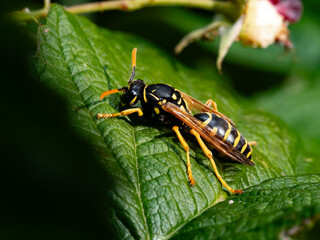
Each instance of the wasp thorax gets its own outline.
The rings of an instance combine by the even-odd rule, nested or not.
[[[121,103],[122,106],[135,106],[141,98],[143,90],[146,85],[143,80],[139,79],[138,79],[136,80],[135,80],[130,83],[129,84],[127,88],[124,92],[122,96]]]

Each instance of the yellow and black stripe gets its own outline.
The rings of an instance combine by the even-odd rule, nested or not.
[[[228,143],[233,147],[235,148],[248,159],[251,160],[251,153],[252,151],[250,146],[247,141],[234,126],[233,126],[225,119],[215,114],[206,112],[204,113],[199,113],[194,115],[194,117],[198,119],[202,122],[204,126],[208,126],[209,127],[214,131],[213,135]]]

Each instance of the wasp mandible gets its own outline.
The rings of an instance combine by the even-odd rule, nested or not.
[[[234,190],[226,183],[219,173],[213,157],[212,153],[206,144],[228,157],[239,162],[250,166],[254,166],[251,156],[252,152],[251,145],[256,144],[255,142],[249,142],[243,137],[230,119],[218,111],[216,103],[210,99],[204,104],[197,100],[167,84],[153,84],[147,85],[142,79],[135,79],[136,57],[137,48],[134,48],[132,52],[132,72],[127,86],[122,88],[109,90],[101,94],[100,100],[111,94],[122,92],[121,103],[122,111],[114,114],[109,114],[101,113],[97,114],[97,118],[111,118],[121,116],[126,116],[135,113],[140,117],[145,119],[154,118],[158,119],[162,123],[171,125],[186,153],[187,163],[187,172],[190,185],[194,186],[195,182],[192,173],[189,152],[189,146],[180,131],[186,131],[195,137],[206,156],[210,161],[214,171],[217,177],[222,184],[232,194],[244,192],[241,189]],[[141,104],[141,108],[135,107],[139,101]],[[192,115],[192,111],[200,112]]]

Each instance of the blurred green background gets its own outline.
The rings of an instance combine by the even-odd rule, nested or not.
[[[63,101],[46,87],[38,83],[32,69],[32,57],[36,51],[36,23],[29,23],[21,28],[1,21],[1,63],[2,83],[1,104],[3,108],[1,120],[1,153],[2,165],[0,169],[1,195],[1,224],[0,235],[1,239],[25,239],[37,233],[38,238],[54,239],[58,237],[85,239],[109,235],[111,231],[105,224],[104,218],[109,214],[101,211],[103,204],[108,204],[104,187],[101,183],[108,181],[97,160],[93,159],[90,163],[84,160],[92,157],[90,146],[73,131],[68,124]],[[274,45],[266,49],[256,49],[246,48],[237,42],[232,46],[223,64],[223,76],[218,74],[215,65],[218,42],[198,42],[187,47],[182,54],[177,57],[183,64],[205,76],[214,76],[253,106],[269,111],[281,118],[299,134],[309,156],[315,158],[320,158],[320,129],[319,125],[320,113],[320,20],[319,16],[320,2],[315,0],[304,1],[304,12],[300,21],[290,26],[291,39],[295,46],[295,50],[291,52],[285,51],[280,45]],[[147,8],[135,12],[125,13],[116,11],[86,15],[98,25],[106,28],[135,34],[151,41],[159,48],[172,54],[174,47],[182,37],[192,30],[202,27],[211,21],[213,15],[207,11],[179,8]],[[23,8],[27,6],[31,9],[38,9],[42,7],[42,1],[10,1],[3,6],[2,11],[6,12]],[[71,5],[85,1],[66,1],[56,1],[63,5]],[[48,236],[46,232],[54,232],[58,235]]]

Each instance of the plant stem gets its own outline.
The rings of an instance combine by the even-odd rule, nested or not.
[[[208,10],[212,10],[214,9],[218,11],[224,9],[228,5],[230,5],[230,3],[220,1],[204,0],[124,0],[120,1],[110,1],[98,2],[90,3],[76,6],[66,7],[67,10],[73,13],[81,13],[84,11],[88,12],[92,12],[110,10],[115,10],[132,11],[140,9],[144,7],[167,6],[178,6],[191,7]]]
[[[97,12],[114,10],[129,11],[134,11],[146,7],[150,7],[165,6],[163,7],[178,6],[189,7],[213,11],[213,10],[226,15],[232,18],[236,17],[235,15],[237,12],[237,5],[231,2],[224,1],[206,0],[115,0],[113,1],[108,1],[96,2],[78,5],[73,6],[65,7],[66,11],[76,14]],[[25,12],[17,11],[11,14],[19,20],[30,20],[36,18],[41,18],[45,17],[48,13],[50,7],[47,0],[46,0],[43,9],[38,10],[34,11],[23,11]]]

